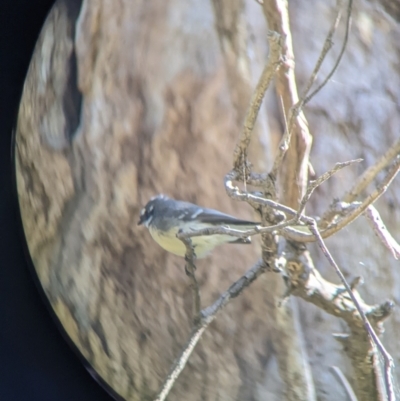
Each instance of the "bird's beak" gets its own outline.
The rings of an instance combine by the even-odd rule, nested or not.
[[[138,221],[137,225],[142,225],[144,223],[146,215],[144,207],[143,209],[141,209],[139,217],[139,221]]]

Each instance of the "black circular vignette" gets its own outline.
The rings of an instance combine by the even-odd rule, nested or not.
[[[120,398],[100,380],[77,350],[62,328],[45,297],[27,254],[19,213],[15,185],[14,165],[12,159],[12,134],[16,121],[18,108],[23,85],[35,44],[47,14],[54,2],[53,0],[0,0],[0,116],[1,120],[0,145],[0,350],[0,400],[9,401],[73,401],[109,401]]]

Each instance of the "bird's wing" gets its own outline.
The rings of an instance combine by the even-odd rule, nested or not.
[[[180,201],[176,201],[179,205],[183,211],[179,217],[182,221],[189,222],[195,219],[200,222],[208,224],[219,225],[235,225],[252,226],[260,224],[259,222],[248,221],[244,220],[238,219],[232,216],[218,211],[213,209],[206,208],[202,208],[194,204],[187,202]]]
[[[222,213],[218,211],[211,209],[202,209],[202,212],[198,214],[197,219],[202,222],[209,224],[220,225],[236,225],[251,226],[260,224],[261,223],[251,221],[241,220],[227,214]]]

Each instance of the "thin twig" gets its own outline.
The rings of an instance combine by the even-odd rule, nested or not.
[[[255,265],[250,268],[242,277],[230,286],[228,290],[223,293],[212,305],[204,309],[201,313],[202,317],[202,321],[211,322],[215,317],[218,312],[227,305],[230,300],[236,297],[241,294],[241,292],[260,276],[261,274],[265,272],[266,268],[265,264],[261,261],[258,261]]]
[[[387,229],[381,218],[379,213],[375,207],[371,205],[365,210],[364,214],[374,231],[383,244],[392,254],[395,259],[400,259],[400,246]]]
[[[389,163],[392,162],[393,158],[400,154],[400,139],[398,139],[376,162],[375,164],[371,166],[360,175],[350,190],[343,196],[342,203],[352,204],[359,196],[377,176],[382,170],[386,168]],[[335,219],[338,214],[337,209],[338,202],[336,200],[322,216],[320,224],[322,227],[326,227]]]
[[[362,321],[355,305],[343,285],[336,285],[324,279],[316,268],[308,251],[292,241],[281,241],[278,253],[277,268],[286,273],[285,280],[289,295],[298,296],[328,313],[344,320],[348,325],[353,334],[340,335],[340,339],[335,335],[345,346],[346,351],[352,360],[358,385],[359,396],[362,400],[367,399],[366,395],[375,394],[373,379],[377,371],[370,357],[371,353],[378,355],[375,345],[363,328]],[[369,305],[364,302],[357,290],[353,289],[354,294],[366,315],[374,327],[381,329],[383,320],[388,317],[393,310],[394,306],[393,302],[388,301],[378,305]],[[357,285],[353,281],[350,287]]]
[[[309,95],[304,99],[304,105],[308,103],[327,83],[331,78],[339,65],[346,48],[348,40],[350,29],[352,9],[353,0],[349,0],[347,11],[346,27],[345,34],[341,50],[334,66],[323,82]]]
[[[348,401],[357,401],[357,398],[350,384],[342,372],[339,368],[335,366],[331,366],[330,369],[334,376],[343,387],[347,395],[348,399]]]
[[[164,401],[168,395],[175,382],[184,368],[190,356],[205,330],[216,317],[219,312],[228,304],[230,300],[236,297],[260,275],[265,272],[266,268],[261,260],[252,267],[238,280],[234,283],[210,306],[201,311],[199,322],[193,330],[187,342],[183,348],[179,356],[175,361],[160,390],[155,401]]]
[[[293,219],[283,222],[273,226],[265,227],[256,226],[253,230],[243,231],[235,230],[231,231],[224,229],[217,228],[212,234],[226,234],[240,237],[251,236],[260,233],[271,232],[276,230],[285,228],[289,230],[289,234],[297,232],[302,238],[300,242],[307,238],[314,238],[309,233],[307,228],[296,226],[301,222],[307,225],[311,220],[308,216],[302,215],[304,208],[315,188],[330,178],[341,169],[350,165],[361,161],[361,159],[356,159],[336,164],[332,169],[325,173],[316,180],[311,182],[302,200],[298,211],[274,201],[255,195],[245,192],[240,191],[238,187],[233,185],[233,180],[237,179],[237,173],[233,170],[225,176],[225,187],[230,197],[237,200],[246,201],[253,205],[258,204],[271,207],[293,217]],[[199,235],[209,235],[209,229],[199,230]],[[322,235],[325,236],[325,231],[322,231]],[[189,237],[196,235],[188,235]]]
[[[400,154],[390,168],[383,180],[371,194],[365,198],[357,208],[342,219],[328,227],[328,229],[324,231],[324,238],[330,236],[349,224],[357,218],[386,191],[388,187],[396,176],[400,169]]]
[[[323,183],[329,179],[336,173],[342,169],[355,163],[358,163],[362,161],[362,159],[354,159],[356,160],[345,161],[347,162],[338,163],[330,170],[326,172],[315,180],[310,182],[308,186],[307,190],[300,203],[299,209],[297,213],[299,217],[303,212],[307,203],[315,189]]]
[[[271,171],[271,176],[276,178],[290,143],[292,134],[294,132],[296,119],[299,117],[304,105],[325,85],[333,74],[339,64],[345,49],[347,43],[349,26],[347,26],[346,34],[341,53],[333,69],[326,79],[310,96],[306,97],[317,76],[323,62],[332,45],[332,38],[340,21],[342,12],[341,9],[341,1],[339,1],[337,15],[333,24],[327,35],[322,51],[317,62],[306,87],[304,93],[296,104],[291,107],[288,114],[289,118],[286,118],[286,114],[284,111],[285,125],[285,130],[279,145],[277,155],[274,161],[273,167]],[[351,12],[351,6],[352,0],[348,3],[350,3],[348,11],[348,25]]]
[[[270,199],[264,198],[264,197],[241,191],[238,187],[232,183],[238,179],[238,174],[233,170],[226,174],[224,180],[225,188],[228,195],[233,199],[240,201],[244,201],[248,202],[251,206],[258,205],[269,206],[274,209],[283,212],[292,216],[296,216],[297,211],[287,206],[281,204]],[[304,220],[304,224],[308,221]],[[303,221],[303,217],[301,220]]]
[[[165,380],[157,396],[154,401],[164,401],[168,395],[175,382],[184,368],[190,356],[201,337],[206,328],[207,328],[208,324],[196,326],[192,332],[187,343],[186,343],[181,352],[181,353],[172,366],[170,371]]]
[[[292,220],[288,220],[275,225],[267,226],[255,225],[253,229],[243,230],[234,229],[227,226],[219,226],[203,228],[203,229],[187,231],[177,234],[177,237],[182,240],[200,236],[223,235],[229,235],[233,237],[241,238],[245,238],[259,234],[272,233],[275,231],[282,229],[293,224]],[[305,232],[309,232],[306,226],[298,226],[297,229],[301,231],[303,228]]]
[[[400,169],[400,155],[399,155],[376,190],[366,197],[364,201],[360,203],[360,205],[346,216],[331,225],[326,229],[320,232],[322,237],[326,238],[334,234],[352,222],[357,218],[386,191],[388,187],[396,176]],[[314,236],[302,233],[298,233],[289,227],[286,227],[285,231],[290,239],[300,242],[311,242],[315,241]],[[306,222],[303,218],[302,222]]]
[[[282,163],[285,155],[289,147],[291,141],[291,137],[295,126],[294,121],[298,114],[300,110],[292,108],[289,111],[289,119],[286,118],[286,114],[283,107],[282,109],[285,121],[285,130],[278,147],[278,151],[274,161],[273,167],[272,168],[270,174],[275,180]]]
[[[319,220],[318,225],[321,230],[325,229],[335,221],[337,221],[339,217],[343,217],[356,209],[362,202],[357,201],[350,203],[345,202],[338,199],[335,199],[331,204],[327,212],[325,212],[324,216]]]
[[[342,0],[338,0],[337,13],[336,18],[330,29],[326,38],[324,44],[321,54],[320,54],[317,62],[311,75],[307,85],[301,98],[303,99],[302,103],[304,104],[306,97],[315,81],[322,64],[327,54],[332,47],[333,43],[332,39],[334,34],[336,31],[342,15]]]
[[[366,330],[384,358],[384,364],[385,366],[384,373],[386,389],[389,401],[394,401],[394,393],[392,379],[393,360],[389,353],[388,353],[373,329],[351,288],[340,269],[327,248],[319,232],[315,220],[310,226],[310,230],[314,235],[319,246],[332,267],[333,267],[342,282],[361,317]]]
[[[285,124],[285,129],[279,144],[278,148],[278,152],[275,158],[273,166],[270,173],[273,178],[276,179],[279,170],[282,164],[284,157],[286,153],[289,148],[290,143],[292,134],[294,130],[294,110],[291,109],[289,112],[289,122],[286,113],[282,96],[280,97],[281,103],[281,107],[284,120]]]
[[[343,201],[350,203],[357,199],[357,198],[367,187],[376,177],[379,173],[389,165],[395,157],[399,156],[400,152],[400,138],[394,144],[390,146],[386,153],[380,157],[376,163],[368,168],[356,181],[351,190],[344,195]]]
[[[242,163],[245,163],[245,156],[250,142],[251,136],[258,114],[260,107],[266,91],[275,73],[279,68],[282,62],[281,57],[280,35],[270,30],[267,35],[268,37],[270,48],[268,60],[255,90],[252,96],[249,108],[244,122],[243,129],[238,142],[234,151],[234,160],[233,164],[235,169],[239,171]]]

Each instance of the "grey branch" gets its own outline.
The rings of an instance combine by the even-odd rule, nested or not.
[[[311,75],[303,94],[302,99],[304,99],[303,103],[305,103],[305,99],[316,79],[323,62],[327,54],[332,47],[333,43],[332,39],[336,31],[340,21],[342,14],[342,0],[339,0],[337,7],[337,14],[335,19],[329,31],[324,43],[323,48],[320,54],[317,62]]]
[[[259,81],[251,99],[250,106],[244,121],[243,129],[238,142],[234,151],[234,167],[238,172],[242,164],[246,164],[245,160],[252,133],[264,95],[275,73],[279,68],[282,62],[281,57],[281,46],[280,42],[281,38],[279,34],[269,30],[268,35],[269,44],[270,48],[268,61],[263,71]]]
[[[285,155],[289,147],[292,135],[295,129],[296,122],[301,129],[302,125],[298,120],[299,116],[302,118],[301,111],[306,103],[310,101],[313,96],[323,88],[333,74],[339,64],[347,43],[348,31],[342,48],[342,51],[334,67],[331,72],[321,85],[310,95],[306,97],[311,87],[315,80],[323,62],[332,45],[332,38],[339,22],[341,17],[341,2],[339,1],[337,16],[328,34],[324,44],[323,49],[307,85],[303,95],[296,104],[291,107],[288,113],[285,113],[284,105],[282,100],[282,107],[285,123],[285,130],[280,142],[277,155],[275,159],[271,173],[272,177],[276,178],[283,161]],[[351,13],[349,9],[348,21]]]
[[[358,197],[377,176],[380,172],[386,168],[394,159],[399,157],[400,153],[400,139],[398,139],[388,150],[384,155],[380,157],[376,163],[370,167],[359,177],[354,185],[350,191],[343,196],[343,201],[350,203],[357,199]]]
[[[384,178],[374,191],[361,202],[358,207],[337,222],[332,224],[327,228],[321,231],[320,234],[322,238],[326,238],[334,234],[352,222],[357,218],[384,193],[385,193],[388,187],[396,176],[400,169],[400,154],[392,165]],[[289,228],[285,229],[287,235],[293,240],[300,242],[311,242],[315,241],[315,236],[307,234],[295,232]]]
[[[164,401],[168,395],[174,384],[177,379],[184,368],[190,356],[201,337],[203,333],[207,327],[207,325],[202,326],[196,326],[191,335],[188,341],[181,352],[181,353],[177,359],[174,363],[169,373],[158,394],[154,401]]]
[[[326,312],[342,319],[347,323],[351,333],[336,335],[334,337],[342,342],[352,362],[355,373],[357,388],[360,400],[375,400],[374,395],[378,393],[375,377],[379,372],[371,358],[371,353],[374,353],[374,346],[364,328],[363,323],[354,303],[343,285],[336,285],[324,279],[315,267],[308,251],[303,245],[288,241],[281,241],[279,251],[279,259],[276,260],[277,268],[285,272],[284,277],[287,287],[286,297],[291,294],[315,305]],[[362,309],[374,327],[381,331],[383,321],[390,315],[394,306],[392,302],[388,301],[378,305],[367,305],[354,287],[352,291]],[[357,284],[353,282],[353,287]]]
[[[357,401],[357,398],[351,386],[342,372],[339,368],[335,366],[331,366],[330,369],[334,376],[337,380],[343,387],[344,388],[347,395],[348,401]]]
[[[259,234],[272,233],[276,231],[284,228],[292,224],[292,221],[285,221],[275,225],[265,227],[260,225],[255,226],[254,229],[244,230],[233,229],[228,226],[220,226],[210,227],[202,229],[182,232],[177,234],[177,237],[182,240],[200,236],[221,235],[229,235],[233,237],[241,238],[245,238]],[[306,226],[303,227],[306,228]]]
[[[362,161],[362,159],[354,159],[356,160],[345,161],[347,162],[337,163],[333,168],[322,175],[315,180],[310,182],[307,188],[306,194],[303,197],[300,203],[299,209],[297,213],[300,217],[304,210],[306,205],[315,189],[333,176],[334,174],[342,169],[355,163],[358,163]]]
[[[247,202],[253,206],[260,205],[267,206],[293,217],[293,220],[287,221],[274,226],[266,227],[259,227],[247,232],[228,231],[228,229],[219,227],[214,233],[224,233],[239,237],[252,235],[264,232],[269,232],[280,229],[283,236],[298,242],[312,242],[316,240],[312,234],[308,233],[303,230],[299,231],[298,227],[292,228],[291,226],[296,225],[298,221],[308,225],[313,221],[310,217],[303,215],[299,215],[315,188],[331,176],[340,169],[360,160],[358,159],[349,162],[339,163],[331,170],[324,174],[312,184],[303,198],[299,212],[293,209],[272,200],[246,192],[242,191],[232,183],[238,178],[238,174],[233,170],[225,176],[225,187],[229,196],[234,199]],[[400,169],[400,157],[399,155],[380,184],[363,202],[355,204],[347,208],[347,214],[342,218],[320,232],[321,238],[326,238],[334,234],[352,222],[363,213],[374,202],[384,193]],[[198,235],[205,235],[205,233]]]
[[[236,297],[260,275],[265,272],[266,268],[264,264],[260,261],[252,267],[238,280],[230,286],[228,290],[223,293],[212,305],[202,310],[200,314],[200,318],[197,324],[194,328],[187,342],[172,367],[163,384],[160,389],[155,401],[164,401],[168,395],[175,382],[184,368],[190,356],[205,330],[216,317],[219,312],[228,304],[230,300]]]
[[[309,95],[304,99],[304,104],[308,103],[312,99],[327,83],[331,78],[339,65],[347,45],[349,35],[351,19],[352,9],[352,5],[353,1],[349,0],[347,10],[346,28],[345,35],[341,50],[336,62],[331,71],[320,85]],[[340,1],[339,6],[340,8]],[[328,37],[329,39],[329,34]]]
[[[395,259],[399,259],[400,255],[400,246],[387,229],[381,218],[379,213],[374,206],[370,205],[366,210],[364,214],[374,231],[377,236],[381,241],[386,248],[390,251]]]
[[[376,163],[368,168],[356,181],[352,188],[343,196],[342,201],[349,204],[355,201],[360,195],[368,186],[372,181],[376,179],[377,175],[391,163],[392,163],[394,158],[400,154],[400,138],[389,148],[385,154],[380,157]],[[321,219],[321,225],[324,227],[329,225],[337,215],[336,211],[334,206],[332,205],[324,214]],[[338,203],[335,201],[334,205]]]
[[[324,215],[318,223],[319,228],[322,230],[326,229],[332,223],[337,221],[340,217],[344,217],[358,208],[361,204],[361,202],[357,201],[350,203],[345,202],[338,199],[335,199],[330,206],[328,211]],[[325,220],[324,216],[328,217]]]
[[[361,306],[359,300],[355,295],[340,269],[327,248],[318,230],[315,222],[310,225],[310,229],[316,238],[319,246],[329,262],[336,272],[342,282],[362,319],[365,328],[368,333],[383,357],[385,366],[384,375],[387,395],[389,401],[394,401],[395,399],[392,380],[392,371],[394,367],[393,360],[389,353],[388,353],[375,332]]]
[[[267,198],[242,191],[232,183],[239,178],[239,174],[233,170],[225,176],[225,187],[228,194],[231,198],[241,201],[245,201],[254,207],[258,205],[268,206],[285,214],[292,217],[292,219],[273,226],[265,227],[256,227],[255,229],[244,232],[223,230],[217,230],[212,232],[215,233],[228,234],[240,237],[254,235],[254,234],[266,232],[271,232],[280,229],[287,228],[291,231],[290,226],[296,225],[300,223],[308,224],[312,223],[313,219],[301,214],[312,193],[316,187],[320,185],[341,169],[361,160],[357,159],[341,163],[337,163],[333,168],[311,183],[307,190],[305,195],[303,198],[298,211]],[[199,235],[203,234],[207,235],[208,229],[199,231]],[[299,227],[295,227],[289,234],[292,232],[296,233]],[[191,236],[195,235],[187,235]]]

